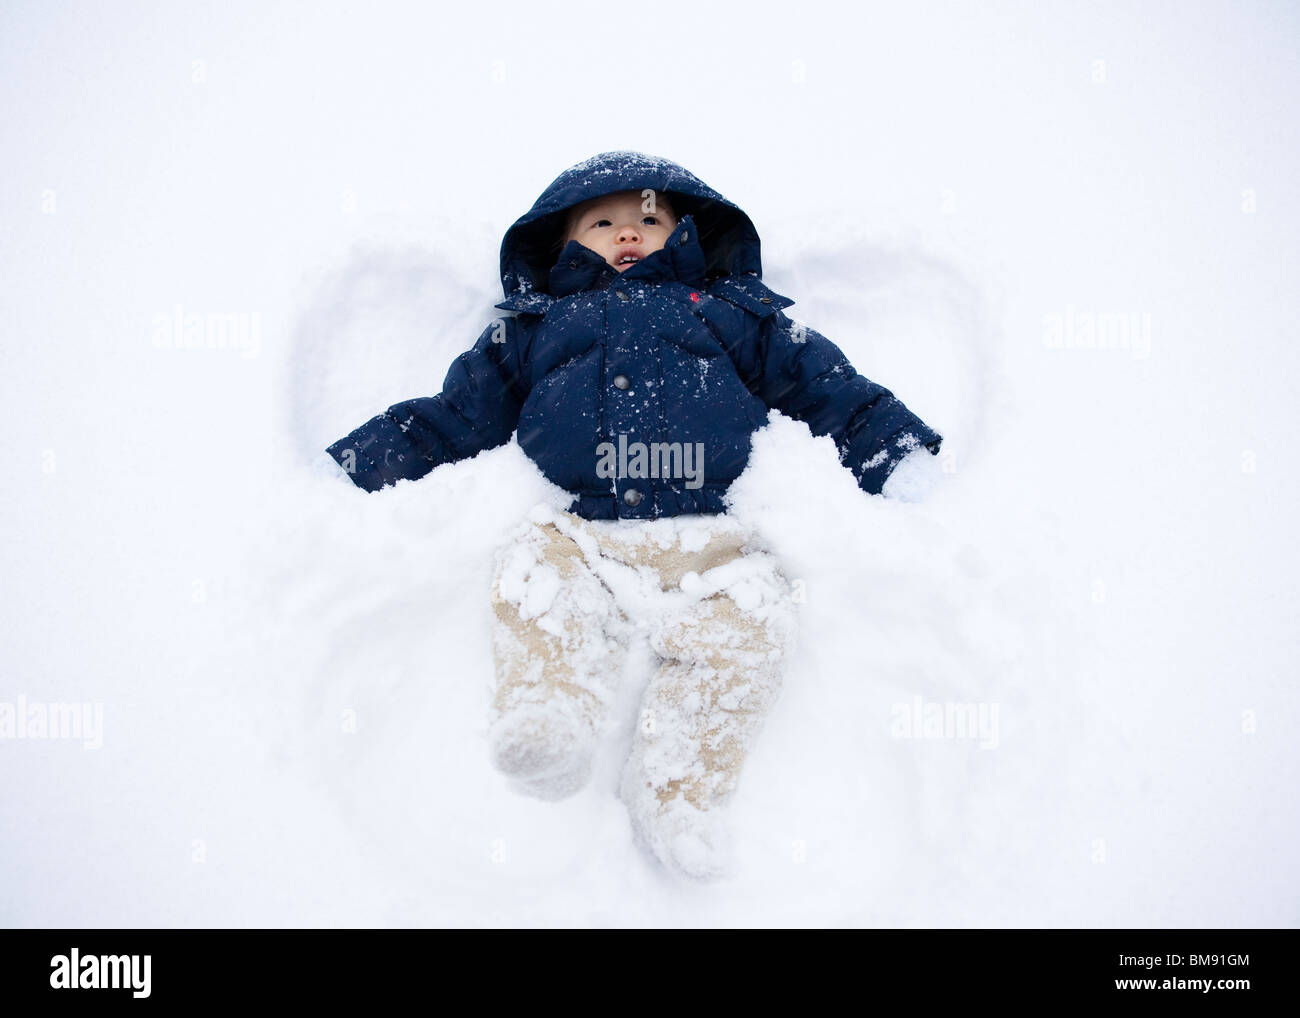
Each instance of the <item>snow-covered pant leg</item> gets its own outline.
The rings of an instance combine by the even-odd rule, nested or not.
[[[621,787],[638,840],[676,873],[706,880],[725,875],[731,862],[728,829],[721,811],[736,787],[745,758],[780,690],[783,667],[795,639],[795,619],[790,587],[771,554],[741,544],[745,535],[728,525],[694,555],[652,553],[645,557],[662,571],[665,589],[676,581],[687,598],[684,604],[659,620],[650,642],[662,661],[644,696],[640,721]]]
[[[612,595],[588,566],[578,545],[551,522],[544,511],[518,527],[498,552],[492,594],[496,683],[493,699],[494,720],[488,734],[494,765],[513,778],[516,789],[546,799],[561,799],[579,790],[589,780],[594,741],[614,690],[622,661],[621,616]]]

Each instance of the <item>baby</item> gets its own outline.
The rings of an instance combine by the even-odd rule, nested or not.
[[[758,536],[726,513],[725,494],[749,462],[752,436],[774,409],[806,423],[814,435],[829,435],[864,492],[916,499],[934,482],[940,437],[883,387],[858,374],[833,342],[782,313],[793,302],[762,283],[759,237],[748,215],[686,170],[665,159],[624,151],[602,153],[563,172],[504,236],[500,260],[506,311],[451,365],[440,394],[397,403],[327,450],[358,486],[370,492],[506,443],[512,436],[548,479],[573,497],[565,510],[540,504],[498,550],[491,594],[496,675],[489,740],[493,762],[523,792],[554,801],[584,787],[632,637],[642,633],[657,657],[620,785],[637,841],[676,874],[708,880],[729,873],[731,851],[723,813],[755,737],[777,694],[796,631],[790,585]]]

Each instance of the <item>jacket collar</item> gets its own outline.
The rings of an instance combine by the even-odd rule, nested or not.
[[[666,240],[664,246],[622,272],[615,269],[598,253],[574,240],[566,243],[549,275],[548,294],[532,291],[520,291],[494,306],[501,309],[537,312],[543,311],[556,299],[588,290],[607,288],[615,279],[640,280],[647,282],[676,281],[703,288],[707,258],[698,240],[694,219],[686,213]]]

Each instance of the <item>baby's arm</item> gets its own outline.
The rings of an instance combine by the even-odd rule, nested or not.
[[[439,395],[412,399],[395,404],[326,449],[357,485],[370,493],[399,480],[421,478],[441,464],[458,461],[507,442],[516,428],[526,393],[519,369],[519,331],[514,318],[502,317],[487,328],[469,351],[460,355],[450,367]]]
[[[887,389],[859,374],[836,345],[812,328],[793,322],[775,305],[786,306],[793,302],[776,294],[757,281],[746,281],[747,298],[764,293],[744,316],[740,342],[728,350],[745,384],[769,406],[807,424],[814,435],[830,435],[838,448],[841,462],[851,470],[863,491],[879,495],[896,467],[911,453],[937,453],[943,437],[926,425]],[[886,494],[910,500],[921,496],[919,483],[891,485]],[[907,473],[920,474],[915,457]]]

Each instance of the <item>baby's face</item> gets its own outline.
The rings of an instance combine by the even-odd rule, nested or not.
[[[643,211],[644,200],[639,191],[625,191],[590,200],[577,207],[564,242],[575,240],[604,257],[606,261],[620,272],[651,253],[662,248],[678,223],[668,204],[659,197],[654,204],[656,212],[650,213]]]

